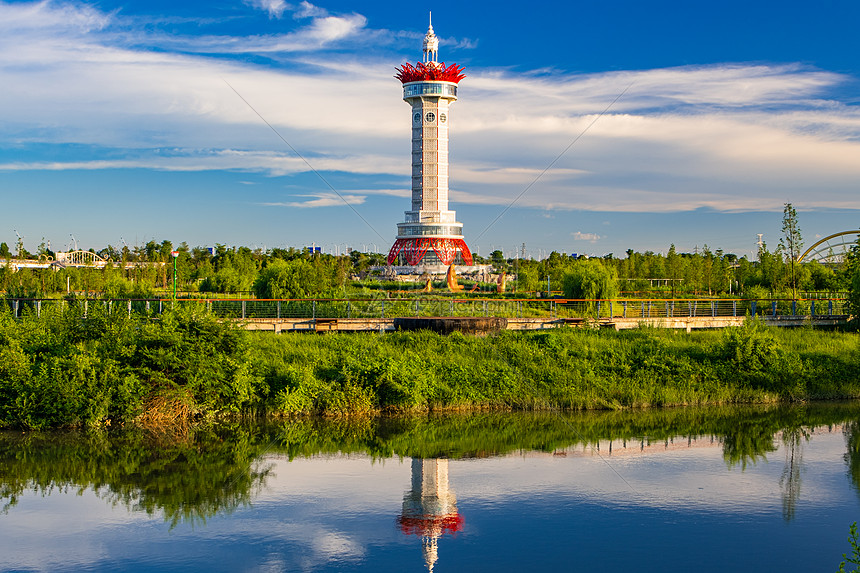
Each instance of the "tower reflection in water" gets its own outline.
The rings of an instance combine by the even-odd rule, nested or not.
[[[405,534],[422,536],[422,551],[428,571],[432,571],[438,558],[438,538],[447,533],[454,533],[462,530],[464,519],[457,511],[456,496],[449,490],[448,475],[448,459],[428,459],[412,458],[412,489],[404,494],[402,513],[398,520],[401,529]]]

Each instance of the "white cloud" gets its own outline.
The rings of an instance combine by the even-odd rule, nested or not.
[[[314,5],[306,1],[302,1],[293,16],[298,19],[314,17],[315,18],[328,16],[328,12],[324,9]]]
[[[0,30],[4,35],[8,35],[56,30],[85,33],[102,29],[110,23],[111,17],[86,4],[62,4],[48,0],[43,0],[38,2],[26,3],[0,3]]]
[[[275,18],[280,19],[282,16],[285,10],[290,10],[294,8],[282,0],[246,0],[246,3],[251,6],[268,12],[270,18]]]
[[[338,194],[334,193],[320,193],[308,195],[298,195],[298,197],[310,197],[311,199],[305,201],[285,202],[278,202],[262,203],[265,206],[304,208],[329,207],[351,205],[359,205],[365,202],[367,196]]]
[[[593,244],[600,240],[601,236],[597,234],[593,233],[584,233],[577,231],[578,232],[571,233],[571,235],[575,241],[586,241]]]
[[[0,3],[0,139],[18,147],[75,144],[105,150],[100,156],[63,156],[63,160],[17,154],[0,159],[0,171],[140,168],[170,171],[237,170],[280,176],[315,170],[403,178],[402,197],[409,194],[409,107],[400,100],[400,86],[391,76],[395,62],[357,51],[364,39],[384,34],[368,28],[363,14],[335,15],[306,2],[297,6],[276,0],[254,0],[253,6],[279,18],[288,11],[303,20],[285,34],[255,37],[153,37],[156,50],[131,47],[148,38],[142,33],[131,43],[115,32],[129,23],[84,4]],[[860,109],[833,100],[829,93],[848,79],[838,74],[794,65],[775,66],[734,64],[594,74],[518,73],[501,70],[470,69],[451,112],[451,195],[453,203],[507,205],[534,182],[515,205],[530,208],[654,212],[667,212],[707,208],[723,211],[778,210],[789,199],[799,208],[860,208],[856,187],[860,172]],[[188,55],[194,53],[264,53],[284,58],[278,67],[264,68],[236,59]],[[288,206],[323,206],[332,199],[323,194]],[[349,193],[357,201],[385,191],[367,189]],[[357,49],[354,56],[328,53],[333,47]],[[288,146],[272,133],[255,110],[289,142]],[[628,86],[628,90],[604,116],[599,114]],[[300,151],[311,167],[290,152],[289,145]],[[582,135],[546,173],[552,160]]]

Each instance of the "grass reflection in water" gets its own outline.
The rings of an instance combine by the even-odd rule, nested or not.
[[[484,413],[384,417],[305,418],[267,423],[252,422],[181,428],[171,433],[142,430],[0,433],[0,503],[4,512],[13,511],[19,496],[28,489],[47,495],[54,491],[90,488],[109,502],[152,515],[161,514],[168,523],[195,522],[247,505],[264,486],[270,471],[265,455],[278,454],[290,459],[321,454],[360,453],[379,459],[395,456],[421,459],[487,457],[522,451],[552,452],[563,448],[596,446],[602,442],[640,442],[643,446],[681,438],[711,437],[721,442],[727,466],[744,468],[776,450],[781,439],[786,448],[786,468],[780,485],[784,493],[784,516],[790,520],[800,492],[800,462],[803,444],[814,427],[842,428],[847,440],[845,459],[853,485],[860,491],[860,403],[819,404],[794,406],[685,408],[557,414],[552,412]]]

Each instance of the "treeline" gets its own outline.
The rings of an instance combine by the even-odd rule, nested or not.
[[[754,260],[718,250],[711,251],[706,245],[699,253],[678,253],[672,244],[666,254],[628,250],[624,258],[616,258],[612,254],[586,261],[581,257],[554,252],[546,259],[539,261],[519,259],[501,259],[490,255],[495,267],[517,274],[516,287],[524,291],[546,291],[549,283],[550,290],[565,291],[565,275],[578,265],[592,265],[593,273],[601,272],[618,283],[618,290],[627,293],[661,293],[671,295],[743,295],[749,298],[763,298],[787,295],[792,289],[790,260],[782,250],[769,251],[764,244]],[[834,268],[813,261],[795,266],[796,290],[800,292],[832,292],[849,290],[851,279],[847,267]]]
[[[174,273],[172,252],[176,251],[176,287],[179,293],[219,293],[272,298],[288,298],[333,296],[350,286],[350,275],[368,272],[372,265],[385,265],[384,255],[354,252],[346,256],[338,257],[291,248],[266,250],[218,245],[214,248],[190,247],[184,242],[177,246],[166,240],[159,243],[151,241],[142,247],[117,250],[111,247],[92,252],[110,261],[105,268],[13,269],[9,256],[4,260],[0,254],[0,291],[17,298],[40,298],[65,293],[90,293],[108,298],[149,298],[173,288]],[[54,253],[47,251],[40,256],[54,258]]]
[[[43,269],[15,269],[0,256],[0,291],[11,297],[48,297],[70,292],[91,293],[110,298],[148,298],[172,289],[174,277],[172,251],[176,251],[176,287],[180,295],[192,293],[218,293],[268,298],[337,297],[357,296],[369,288],[384,288],[384,254],[353,252],[348,255],[313,254],[300,249],[255,249],[218,245],[214,248],[190,247],[185,243],[175,246],[167,240],[158,243],[151,241],[142,247],[117,250],[110,246],[95,253],[111,261],[104,269],[89,268]],[[678,253],[672,244],[666,254],[628,250],[624,258],[607,256],[589,259],[553,252],[544,260],[505,259],[499,250],[486,259],[476,256],[476,264],[491,264],[495,273],[509,273],[508,290],[525,295],[550,292],[572,298],[612,298],[620,295],[680,297],[691,296],[742,296],[748,298],[795,298],[806,292],[846,292],[860,289],[860,247],[855,245],[844,264],[836,268],[816,262],[796,263],[782,245],[771,252],[765,243],[754,260],[706,247],[696,253]],[[496,287],[489,283],[477,292],[483,295]],[[389,288],[404,288],[403,284],[389,283]],[[53,256],[48,250],[41,256]]]

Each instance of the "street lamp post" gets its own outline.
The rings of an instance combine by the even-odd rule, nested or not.
[[[177,269],[177,259],[179,255],[179,251],[172,251],[171,255],[173,259],[173,296],[172,298],[173,304],[175,307],[176,297],[176,291]]]

